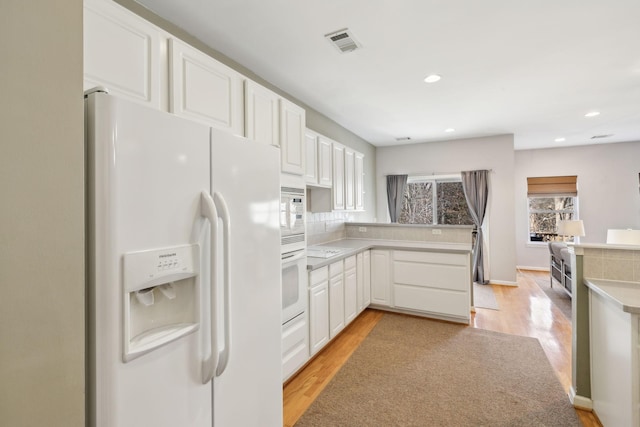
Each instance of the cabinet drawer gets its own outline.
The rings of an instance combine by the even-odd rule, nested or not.
[[[313,287],[327,281],[329,276],[328,272],[328,268],[329,267],[325,266],[310,272],[309,283],[311,287]]]
[[[463,253],[442,253],[438,252],[404,251],[395,250],[393,255],[394,260],[419,263],[428,263],[444,265],[452,265],[469,266],[469,254]]]
[[[356,267],[356,255],[352,255],[354,256],[347,257],[344,261],[344,271],[352,269]]]
[[[435,288],[462,291],[469,291],[471,284],[470,271],[467,266],[409,262],[395,260],[393,267],[393,283],[421,287]]]
[[[289,377],[308,360],[308,334],[307,323],[305,315],[301,315],[284,325],[282,331],[282,367],[283,381]]]
[[[420,311],[460,317],[467,319],[470,317],[470,297],[468,293],[436,289],[412,287],[414,286],[394,285],[394,299],[396,307]]]
[[[329,277],[333,278],[334,277],[342,273],[343,271],[343,262],[342,260],[329,265]]]

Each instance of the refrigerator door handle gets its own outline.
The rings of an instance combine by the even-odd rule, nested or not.
[[[230,217],[227,205],[221,193],[215,192],[213,198],[214,203],[218,209],[223,225],[223,252],[224,274],[224,282],[223,286],[224,296],[224,349],[220,354],[217,365],[216,376],[220,376],[225,371],[229,358],[231,342],[230,331],[230,268],[231,264],[230,253],[230,244],[231,240],[230,225]]]
[[[217,281],[216,267],[217,257],[217,241],[216,236],[219,215],[214,202],[208,191],[201,191],[201,215],[210,222],[210,287],[210,308],[211,334],[210,338],[211,342],[211,357],[202,359],[202,383],[206,384],[212,380],[216,372],[219,361],[219,353],[217,347],[217,318],[215,314],[215,310],[217,299],[217,290],[218,286]]]

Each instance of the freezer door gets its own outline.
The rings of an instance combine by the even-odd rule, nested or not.
[[[212,190],[220,212],[227,211],[228,220],[221,220],[219,236],[224,236],[224,227],[228,227],[227,232],[229,240],[220,242],[222,258],[218,265],[219,283],[228,283],[219,292],[217,313],[219,329],[217,346],[220,353],[218,373],[214,381],[214,426],[282,426],[281,337],[281,274],[279,212],[280,192],[279,149],[212,129]]]
[[[200,292],[205,283],[200,283],[206,266],[198,266],[198,250],[207,243],[207,223],[200,215],[201,192],[210,188],[210,135],[207,127],[103,94],[91,94],[86,102],[87,113],[88,191],[89,309],[90,325],[88,333],[90,374],[88,392],[90,425],[102,427],[177,426],[212,426],[211,385],[201,383],[201,361],[208,349],[200,337],[201,321]],[[171,330],[171,322],[194,329],[147,352],[144,341],[163,328]],[[156,277],[147,277],[154,268],[165,273],[173,267],[184,271]],[[127,335],[134,346],[126,350],[124,340]],[[163,277],[172,277],[171,284],[160,283]],[[137,285],[149,279],[149,287]],[[124,333],[125,323],[131,328]]]

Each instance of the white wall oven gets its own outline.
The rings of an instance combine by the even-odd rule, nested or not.
[[[282,244],[281,249],[282,254],[306,248],[304,214],[305,216],[305,188],[281,187],[280,219],[281,239]]]
[[[282,254],[282,323],[284,324],[302,314],[306,311],[307,301],[307,267],[306,252],[304,249],[295,251]]]

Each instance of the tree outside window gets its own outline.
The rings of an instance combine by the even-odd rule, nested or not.
[[[428,224],[473,225],[466,202],[461,181],[453,179],[439,179],[435,178],[427,179],[410,178],[405,191],[402,209],[398,219],[398,223],[413,224]]]
[[[577,219],[577,197],[567,196],[548,196],[544,197],[528,197],[529,224],[529,242],[567,241],[572,242],[574,236],[558,236],[557,231],[558,224],[562,220],[572,220]]]

